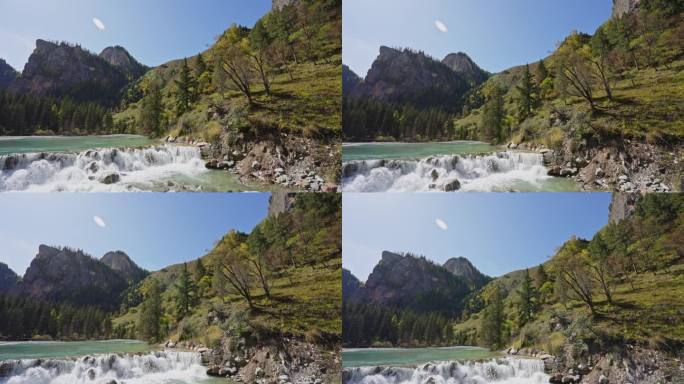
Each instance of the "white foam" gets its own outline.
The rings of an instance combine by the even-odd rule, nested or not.
[[[58,153],[31,153],[0,156],[0,191],[20,191],[43,192],[66,191],[111,191],[115,192],[137,190],[150,188],[154,183],[177,175],[195,177],[208,172],[202,160],[199,148],[183,146],[164,145],[155,147],[122,149],[110,148],[84,151],[78,154]],[[116,172],[120,177],[120,181],[112,184],[105,184],[100,181],[103,177]]]
[[[111,354],[88,356],[75,360],[63,359],[17,360],[0,362],[0,364],[9,367],[9,377],[0,377],[0,384],[72,384],[79,383],[106,384],[114,380],[128,384],[199,383],[207,379],[206,370],[201,364],[201,357],[199,353],[189,352],[172,352],[163,351],[147,353],[142,355],[132,354],[121,355]]]
[[[418,160],[375,160],[351,161],[344,164],[342,186],[343,192],[415,192],[442,191],[447,184],[456,179],[460,182],[462,191],[475,191],[514,190],[519,183],[527,183],[538,186],[544,181],[550,179],[544,166],[542,154],[507,151],[493,154],[469,156],[453,155],[434,156]],[[433,171],[437,173],[437,178],[433,180]]]
[[[537,384],[548,383],[549,377],[544,371],[544,366],[542,360],[504,358],[478,362],[446,362],[425,364],[417,368],[403,367],[365,367],[345,369],[345,384],[423,384],[427,382],[438,384],[483,384],[487,383],[510,384]]]

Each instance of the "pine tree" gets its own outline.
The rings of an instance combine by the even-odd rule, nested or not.
[[[140,124],[143,134],[153,137],[157,137],[161,135],[162,127],[162,114],[163,110],[161,89],[159,85],[156,81],[152,81],[149,86],[146,96],[142,100],[142,106],[140,112]]]
[[[480,337],[483,344],[492,348],[497,348],[503,345],[504,339],[504,325],[505,319],[503,301],[503,292],[499,286],[495,286],[490,298],[487,306],[484,311],[480,331]]]
[[[195,271],[195,279],[196,281],[200,281],[207,273],[206,269],[201,259],[202,258],[198,258],[196,262]]]
[[[191,104],[195,101],[196,81],[190,70],[187,63],[187,59],[184,59],[180,74],[179,79],[175,81],[176,87],[176,112],[177,116],[180,116],[189,110]]]
[[[548,76],[549,72],[543,60],[541,58],[538,63],[537,70],[537,74],[536,74],[538,82],[541,84]]]
[[[537,291],[530,276],[528,268],[527,270],[526,268],[520,288],[517,292],[518,298],[518,322],[521,327],[529,322],[533,319],[536,310],[537,298]]]
[[[176,314],[178,319],[181,319],[190,313],[190,309],[194,305],[196,293],[195,284],[187,268],[187,263],[183,263],[183,267],[177,283],[175,287],[177,291],[176,300]]]
[[[203,58],[202,54],[201,53],[196,56],[195,66],[196,76],[197,78],[201,77],[202,74],[207,71],[207,67],[206,63]]]
[[[502,139],[502,130],[504,118],[505,116],[503,90],[498,86],[494,86],[490,91],[484,106],[481,123],[484,136],[486,140],[494,144],[499,143]]]
[[[138,328],[140,331],[140,335],[143,339],[154,343],[159,341],[161,337],[161,320],[162,316],[161,299],[161,294],[159,284],[156,279],[152,279],[151,284],[148,290],[146,299],[143,303]]]
[[[549,279],[548,275],[545,270],[544,265],[540,264],[537,271],[537,285],[536,285],[538,289],[542,287]]]
[[[537,105],[538,87],[529,69],[529,64],[527,64],[519,85],[516,87],[518,92],[518,117],[520,122],[526,120],[532,113],[533,109],[535,109]]]

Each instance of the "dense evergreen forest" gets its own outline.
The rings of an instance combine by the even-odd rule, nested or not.
[[[111,314],[97,307],[82,307],[66,304],[53,303],[25,297],[18,297],[6,295],[0,295],[0,339],[12,340],[43,339],[77,340],[84,339],[105,339],[112,336],[112,327]]]
[[[62,135],[75,135],[93,133],[126,133],[122,127],[115,127],[111,110],[107,107],[95,102],[76,102],[68,98],[58,99],[34,96],[27,94],[13,94],[6,91],[0,91],[0,135],[13,135],[20,136],[53,134]]]

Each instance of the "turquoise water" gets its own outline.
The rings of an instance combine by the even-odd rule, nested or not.
[[[443,361],[454,361],[477,360],[492,358],[500,355],[499,354],[483,348],[466,346],[455,346],[457,347],[433,348],[415,348],[411,349],[395,348],[375,348],[353,349],[346,349],[342,351],[343,363],[343,368],[359,367],[364,366],[414,366],[430,362]]]
[[[133,353],[150,351],[152,349],[147,343],[133,340],[109,340],[107,341],[95,341],[61,342],[50,341],[42,342],[0,342],[0,360],[19,359],[52,358],[74,357],[94,354],[117,353]]]
[[[455,141],[451,142],[411,143],[353,143],[343,144],[343,162],[358,160],[391,159],[417,159],[439,155],[461,155],[496,152],[504,149],[499,146],[493,146],[486,143],[474,141]]]
[[[7,154],[43,152],[67,152],[72,153],[95,148],[132,147],[139,147],[151,145],[154,141],[143,136],[135,135],[107,135],[103,136],[54,136],[6,137],[0,137],[0,155]]]

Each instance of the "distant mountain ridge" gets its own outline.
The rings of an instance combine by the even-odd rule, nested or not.
[[[360,79],[355,73],[348,68],[343,68],[343,92],[347,95],[358,98],[368,98],[383,102],[401,104],[406,103],[421,107],[430,107],[439,106],[449,110],[453,110],[470,89],[481,84],[488,78],[489,74],[474,63],[469,56],[461,52],[449,54],[441,61],[434,59],[423,52],[409,49],[399,49],[381,46],[378,55],[364,79]]]
[[[105,48],[99,56],[84,49],[78,45],[72,45],[63,42],[59,43],[38,39],[34,50],[20,75],[9,84],[8,89],[14,93],[25,93],[37,96],[48,96],[53,97],[68,96],[77,101],[93,101],[113,104],[119,99],[124,88],[130,83],[144,74],[148,68],[138,62],[122,47],[118,46]]]
[[[10,85],[18,76],[18,72],[5,61],[4,59],[0,58],[0,89],[3,89]]]
[[[20,278],[4,264],[0,263],[0,293],[7,293],[20,296],[25,296],[48,301],[64,302],[79,306],[95,306],[107,309],[114,309],[118,308],[121,293],[130,285],[136,283],[147,276],[147,272],[139,267],[122,251],[109,252],[100,259],[95,258],[79,250],[63,247],[62,248],[44,245],[40,245],[38,252],[25,272],[24,277]]]
[[[402,104],[407,103],[420,107],[441,106],[448,108],[466,92],[469,87],[465,80],[463,79],[448,66],[428,56],[422,52],[405,49],[401,50],[384,46],[380,46],[379,54],[373,63],[364,80],[356,86],[349,96],[359,98],[370,98],[381,102]]]
[[[451,315],[456,315],[461,311],[463,300],[472,292],[478,290],[491,279],[479,272],[466,258],[451,259],[443,266],[435,263],[423,257],[384,251],[380,262],[376,265],[365,284],[361,284],[359,280],[348,271],[343,274],[343,297],[352,302],[413,310],[420,313],[431,312],[440,312]]]

